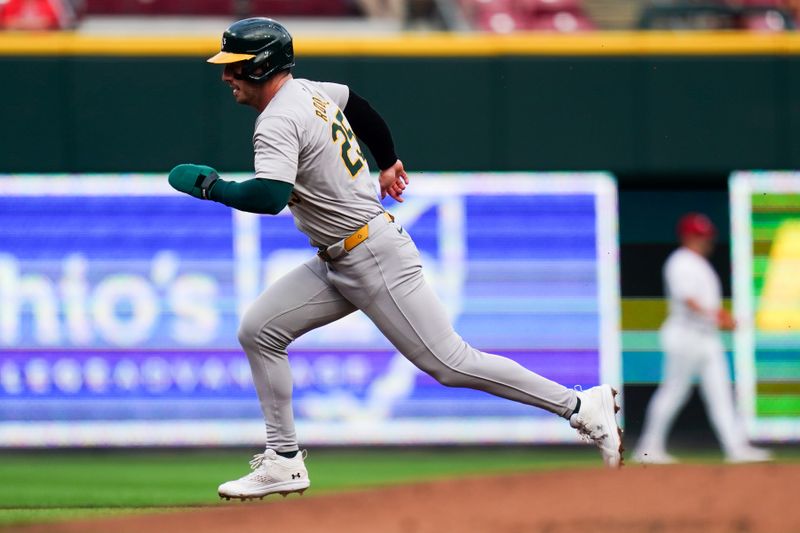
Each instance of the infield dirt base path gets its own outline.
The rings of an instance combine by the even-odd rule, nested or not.
[[[627,467],[620,471],[587,469],[456,479],[316,496],[269,497],[262,502],[238,502],[183,511],[53,524],[15,529],[27,532],[66,532],[159,533],[163,532],[222,533],[278,532],[283,533],[598,533],[653,533],[682,532],[789,533],[800,532],[800,465],[767,465]]]

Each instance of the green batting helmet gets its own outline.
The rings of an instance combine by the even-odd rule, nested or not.
[[[269,18],[257,17],[237,21],[225,30],[222,37],[221,51],[206,61],[219,65],[244,61],[244,65],[240,78],[256,82],[263,82],[276,72],[291,68],[295,65],[292,40],[291,36],[284,26]]]

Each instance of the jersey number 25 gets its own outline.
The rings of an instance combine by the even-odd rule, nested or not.
[[[336,121],[331,124],[332,140],[337,144],[341,139],[341,157],[344,164],[351,176],[355,177],[358,173],[365,165],[365,158],[363,153],[357,145],[352,156],[350,151],[353,147],[352,141],[356,138],[354,134],[347,123],[341,110],[338,110],[335,116]]]

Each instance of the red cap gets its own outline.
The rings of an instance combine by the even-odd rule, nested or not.
[[[677,227],[677,233],[680,238],[684,238],[688,236],[696,236],[709,238],[713,238],[716,234],[716,229],[714,225],[708,217],[699,213],[688,213],[679,220]]]

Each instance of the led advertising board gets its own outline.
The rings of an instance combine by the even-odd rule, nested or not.
[[[144,175],[0,176],[0,446],[159,445],[226,445],[264,443],[264,427],[247,360],[237,342],[238,318],[264,287],[317,251],[295,227],[287,210],[276,216],[257,216],[179,194],[169,187],[164,176]],[[476,348],[510,357],[531,369],[570,387],[620,382],[616,186],[607,174],[423,174],[414,175],[404,203],[388,207],[414,238],[422,254],[426,276],[441,298],[458,332]],[[571,442],[577,438],[566,422],[549,413],[472,390],[443,387],[414,367],[385,340],[364,315],[359,312],[303,336],[289,347],[298,435],[304,444],[499,442]]]

